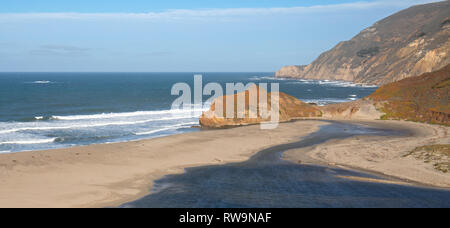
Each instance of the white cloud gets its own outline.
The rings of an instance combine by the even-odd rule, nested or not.
[[[384,7],[406,7],[418,4],[436,2],[436,0],[404,0],[400,1],[384,0],[368,2],[360,2],[326,5],[319,5],[304,7],[274,8],[239,8],[217,9],[200,9],[196,10],[184,9],[176,9],[160,12],[138,13],[64,13],[0,13],[0,22],[21,20],[48,19],[71,19],[75,20],[92,19],[145,19],[149,20],[156,19],[169,19],[203,18],[251,16],[281,15],[315,13],[335,11],[354,10],[370,9]]]

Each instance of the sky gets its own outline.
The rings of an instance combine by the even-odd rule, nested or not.
[[[297,0],[229,0],[225,1],[205,0],[190,1],[182,0],[130,0],[126,1],[104,0],[53,1],[47,0],[0,0],[0,72],[273,72],[285,65],[297,65],[308,64],[324,51],[329,50],[339,42],[350,39],[362,30],[387,16],[413,5],[434,2],[430,0],[368,0],[364,1],[346,0],[342,1],[326,0],[301,1]]]

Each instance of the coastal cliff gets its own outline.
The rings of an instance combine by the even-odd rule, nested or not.
[[[343,119],[374,120],[385,119],[404,120],[437,124],[450,125],[450,64],[440,70],[415,77],[405,79],[382,86],[369,96],[356,101],[334,104],[323,106],[316,106],[305,103],[293,97],[283,93],[279,92],[280,102],[280,122],[285,122],[290,120],[308,117],[312,117],[328,119]],[[203,127],[218,128],[228,126],[235,126],[259,123],[270,120],[259,118],[249,118],[249,110],[252,110],[249,105],[249,92],[245,90],[246,101],[245,118],[236,118],[236,107],[235,110],[235,118],[218,118],[215,113],[215,109],[216,105],[224,105],[227,96],[217,98],[208,112],[203,113],[200,119],[200,123]],[[270,110],[270,93],[267,92],[269,104]],[[228,96],[234,96],[235,101],[238,94]]]
[[[415,77],[408,78],[382,86],[369,96],[357,101],[336,104],[332,104],[320,107],[324,118],[331,119],[366,119],[403,120],[428,123],[446,125],[450,125],[450,64],[440,70]]]
[[[450,1],[434,3],[415,6],[399,12],[380,21],[361,32],[351,40],[340,43],[332,49],[322,54],[309,65],[301,66],[285,66],[274,75],[278,77],[285,77],[325,80],[337,80],[352,81],[357,83],[374,84],[381,85],[401,80],[407,78],[438,70],[450,63],[450,57],[448,53],[450,49]]]

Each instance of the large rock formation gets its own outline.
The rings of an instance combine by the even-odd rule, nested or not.
[[[341,42],[331,50],[322,54],[311,64],[304,66],[286,66],[276,73],[276,77],[290,77],[312,79],[343,80],[361,83],[381,85],[440,69],[450,63],[450,57],[448,53],[450,49],[450,1],[415,6],[397,13],[378,22],[371,27],[366,29],[349,41]]]
[[[375,92],[369,96],[357,101],[326,105],[321,107],[307,104],[293,97],[283,93],[279,92],[280,114],[280,122],[284,122],[307,117],[311,117],[327,119],[346,119],[369,120],[389,119],[414,121],[446,125],[450,126],[450,64],[440,70],[415,77],[405,79],[382,86]],[[245,108],[244,110],[245,118],[237,118],[237,108],[234,109],[234,118],[218,118],[215,111],[217,105],[222,106],[224,111],[226,108],[225,102],[227,97],[231,97],[237,101],[238,94],[226,96],[216,99],[208,112],[203,113],[200,119],[200,124],[204,127],[217,128],[229,126],[235,126],[253,124],[269,121],[269,118],[249,118],[251,110],[259,110],[260,106],[252,108],[249,99],[249,92],[245,90]],[[272,93],[264,93],[268,98],[268,111],[271,106],[270,98]],[[261,95],[257,92],[258,100]]]
[[[268,93],[264,91],[260,93],[259,87],[251,87],[244,92],[237,93],[233,95],[229,95],[217,98],[213,102],[209,111],[203,113],[200,119],[200,124],[202,127],[213,128],[221,128],[225,127],[255,124],[270,121],[270,117],[265,117],[259,113],[264,109],[270,112],[272,103],[271,98],[274,93]],[[317,106],[310,105],[301,101],[296,98],[281,92],[278,93],[279,101],[279,122],[286,122],[295,119],[307,117],[320,117],[322,114],[320,110]],[[226,105],[227,98],[234,100],[234,117],[230,118],[224,118],[226,115]],[[243,118],[238,117],[239,112],[237,107],[238,95],[245,95],[245,108],[243,111]],[[267,105],[259,107],[259,99],[263,96],[267,96]],[[218,111],[217,107],[221,107],[222,112]],[[249,102],[255,98],[256,103]],[[254,89],[250,94],[250,92],[253,88]]]

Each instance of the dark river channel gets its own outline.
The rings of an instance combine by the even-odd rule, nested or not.
[[[155,208],[250,208],[256,207],[273,208],[287,207],[291,208],[318,207],[450,207],[450,190],[419,186],[359,181],[343,178],[339,176],[348,176],[379,179],[390,179],[379,175],[333,167],[292,163],[281,159],[282,153],[288,149],[307,147],[325,142],[332,139],[341,139],[359,135],[401,136],[409,133],[399,130],[387,129],[380,129],[363,125],[332,121],[330,125],[321,126],[320,130],[305,137],[299,142],[272,147],[259,152],[245,162],[192,168],[187,168],[183,174],[169,175],[156,181],[151,194],[136,201],[124,204],[120,207]]]

